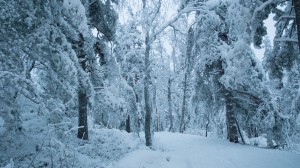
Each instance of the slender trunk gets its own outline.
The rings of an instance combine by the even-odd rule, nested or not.
[[[172,107],[171,87],[172,83],[170,78],[169,77],[168,84],[168,105],[169,111],[168,109],[169,113],[168,115],[169,119],[169,127],[168,131],[170,132],[173,128],[173,122]]]
[[[185,73],[184,80],[184,84],[183,97],[182,112],[181,116],[180,129],[180,133],[183,133],[184,131],[184,122],[186,111],[186,102],[187,86],[187,73]]]
[[[245,144],[245,142],[241,131],[238,123],[235,117],[235,122],[240,136],[243,144]]]
[[[160,131],[159,130],[159,116],[157,112],[157,107],[156,110],[156,132]]]
[[[295,16],[296,20],[295,18],[297,29],[298,41],[299,53],[300,51],[300,1],[298,0],[294,0],[293,2],[294,4]]]
[[[149,33],[147,33],[146,36],[145,43],[146,47],[145,54],[145,71],[144,88],[145,114],[145,134],[146,146],[152,146],[152,142],[151,127],[151,120],[152,122],[151,113],[152,113],[149,88],[150,82],[150,48],[149,37]]]
[[[208,127],[210,123],[209,115],[207,113],[207,121],[205,127],[206,132],[205,133],[205,137],[209,136],[208,135]]]
[[[159,116],[157,109],[156,102],[156,85],[154,84],[155,85],[151,85],[153,86],[153,90],[152,103],[152,109],[154,110],[155,108],[155,116],[156,114],[155,121],[156,119],[155,124],[155,129],[157,133],[158,131],[158,126],[159,128],[158,124]]]
[[[184,82],[183,95],[182,110],[180,126],[180,132],[183,133],[185,129],[185,116],[187,112],[187,99],[186,101],[188,94],[187,96],[188,88],[188,77],[190,77],[191,69],[192,68],[191,61],[191,55],[193,43],[192,41],[193,39],[193,30],[191,26],[188,32],[187,43],[186,53],[185,66]]]

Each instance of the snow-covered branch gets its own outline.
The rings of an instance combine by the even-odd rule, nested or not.
[[[1,78],[5,76],[9,76],[9,78],[14,78],[18,81],[24,82],[26,85],[31,87],[29,91],[20,86],[19,87],[15,87],[20,91],[21,94],[33,102],[37,104],[39,104],[40,103],[37,98],[38,98],[38,95],[33,88],[35,87],[33,83],[28,79],[27,79],[24,77],[8,71],[0,71],[0,78]]]
[[[298,43],[298,39],[290,38],[283,37],[279,38],[275,38],[274,41],[279,42],[293,42]]]
[[[159,0],[158,5],[155,12],[153,14],[151,18],[149,19],[150,23],[151,24],[152,24],[159,13],[161,8],[161,0]]]
[[[207,11],[207,7],[206,9],[203,3],[198,3],[194,2],[196,3],[191,3],[189,4],[183,9],[176,14],[178,15],[176,15],[167,22],[164,24],[158,29],[151,34],[149,38],[150,40],[148,41],[153,42],[155,40],[156,36],[160,34],[162,32],[168,27],[179,19],[181,15],[182,15],[189,12],[196,11]]]
[[[259,7],[255,8],[255,9],[253,13],[253,17],[252,15],[251,21],[253,22],[258,12],[263,10],[269,5],[272,3],[273,3],[277,0],[269,0],[265,2],[260,5]]]
[[[278,20],[279,21],[285,19],[295,19],[295,16],[289,15],[285,15],[281,16]]]
[[[263,100],[251,93],[244,91],[240,90],[236,90],[234,89],[229,91],[234,92],[244,95],[249,96],[257,105],[264,102],[263,101]]]

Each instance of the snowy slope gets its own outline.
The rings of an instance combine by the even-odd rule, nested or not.
[[[155,134],[155,143],[154,148],[158,150],[140,150],[129,153],[112,167],[119,168],[300,168],[300,155],[284,151],[266,149],[231,143],[216,139],[184,134],[163,132]]]

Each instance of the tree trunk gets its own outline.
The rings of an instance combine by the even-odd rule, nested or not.
[[[79,83],[78,100],[78,113],[79,111],[78,120],[78,124],[79,128],[78,129],[78,133],[77,137],[84,140],[88,140],[88,131],[87,112],[88,98],[87,96],[86,89],[83,83],[83,79],[79,79]],[[84,59],[86,55],[83,48],[84,48],[84,39],[82,34],[79,34],[78,51],[77,49],[78,53],[77,54],[80,61],[81,69],[82,67],[83,71],[86,71],[86,61],[88,61]]]
[[[295,20],[297,28],[298,41],[299,53],[300,51],[300,1],[298,0],[293,0],[294,7],[295,13],[295,18],[296,18]]]
[[[151,117],[152,112],[150,100],[149,86],[150,84],[150,58],[149,60],[150,54],[150,46],[149,37],[149,33],[147,33],[146,36],[145,43],[146,47],[145,54],[145,69],[144,90],[145,111],[145,134],[146,146],[152,146],[152,138],[151,127],[152,115]]]
[[[225,90],[225,95],[226,113],[227,131],[227,139],[231,142],[238,143],[238,138],[237,129],[235,123],[235,118],[233,108],[233,103],[230,92],[226,89]]]
[[[128,115],[126,121],[126,130],[129,134],[131,132],[130,123],[130,115]]]
[[[238,123],[235,117],[235,122],[240,136],[243,144],[245,144],[245,142],[241,131]]]
[[[169,77],[168,84],[168,105],[169,111],[168,109],[169,115],[168,113],[169,122],[169,126],[168,131],[170,132],[173,128],[173,121],[172,108],[172,104],[171,89],[171,85],[172,83],[170,78]]]
[[[184,85],[183,96],[182,111],[180,125],[180,133],[183,133],[184,131],[184,122],[186,111],[186,102],[187,86],[187,73],[185,73],[184,80]]]
[[[208,127],[210,123],[210,119],[208,113],[207,115],[206,118],[207,116],[207,121],[205,127],[206,132],[205,133],[205,137],[209,136],[208,135]]]
[[[188,78],[190,78],[190,74],[192,70],[192,64],[191,60],[192,50],[193,43],[192,42],[194,35],[193,29],[191,26],[188,32],[187,43],[186,53],[185,66],[184,82],[183,95],[182,112],[180,126],[180,133],[183,133],[185,129],[186,124],[185,121],[185,116],[187,112],[187,100],[186,100],[189,95],[188,94]]]
[[[157,107],[156,109],[156,132],[159,132],[159,116],[157,112]]]
[[[87,96],[85,90],[81,88],[79,91],[78,98],[78,105],[79,109],[78,124],[79,128],[78,129],[78,133],[77,137],[84,140],[88,140],[88,131],[87,114]]]

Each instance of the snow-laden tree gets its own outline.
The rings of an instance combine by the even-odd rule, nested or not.
[[[266,51],[263,63],[269,77],[268,86],[272,92],[271,96],[272,98],[270,102],[274,114],[273,117],[273,126],[272,131],[277,142],[276,146],[282,147],[286,144],[293,149],[299,149],[299,145],[296,145],[299,138],[299,135],[296,130],[299,129],[299,125],[295,124],[299,121],[298,105],[299,107],[299,69],[299,30],[298,25],[299,23],[297,13],[299,13],[299,5],[298,1],[284,1],[276,4],[284,7],[274,9],[275,15],[274,20],[277,21],[276,26],[276,32],[274,42],[274,46]]]
[[[29,9],[33,9],[33,3],[31,2],[22,3],[15,1],[6,2],[2,1],[1,4],[1,24],[0,28],[2,37],[0,41],[0,65],[1,63],[0,72],[0,101],[1,111],[0,115],[1,121],[1,140],[4,140],[10,133],[22,131],[20,115],[20,110],[21,106],[18,102],[18,97],[24,97],[31,102],[35,103],[39,103],[39,97],[30,75],[34,65],[34,60],[29,49],[31,44],[27,42],[34,27],[31,22],[35,18]]]
[[[142,34],[138,29],[138,24],[134,21],[137,21],[129,19],[125,25],[120,25],[118,30],[115,50],[116,58],[119,64],[120,70],[121,80],[127,81],[122,84],[122,92],[124,92],[123,96],[125,96],[128,101],[127,116],[127,128],[131,127],[131,129],[126,130],[130,132],[132,130],[139,133],[142,122],[142,113],[141,109],[143,94],[142,84],[143,76],[143,67],[144,63],[143,56],[144,52]],[[131,13],[132,19],[138,17]]]
[[[176,14],[166,21],[159,19],[161,8],[163,4],[161,0],[151,2],[147,0],[142,0],[142,6],[141,13],[144,20],[142,20],[141,24],[144,34],[145,34],[144,39],[145,48],[144,59],[144,100],[145,108],[144,106],[145,112],[145,137],[147,146],[152,146],[152,139],[153,135],[152,127],[152,123],[153,107],[151,103],[151,89],[155,89],[152,84],[154,82],[151,76],[151,65],[152,57],[150,56],[152,45],[156,39],[160,36],[163,31],[174,23],[183,15],[192,11],[197,11],[202,10],[202,6],[198,4],[202,2],[192,1],[188,3],[181,8],[180,9],[177,14]]]
[[[264,78],[262,70],[249,46],[252,41],[252,34],[249,25],[251,25],[251,19],[253,15],[249,7],[244,4],[240,1],[235,2],[231,1],[225,2],[219,1],[215,3],[206,3],[208,10],[204,12],[199,12],[196,18],[196,25],[193,27],[194,37],[192,52],[194,56],[196,73],[194,104],[196,104],[195,110],[203,109],[206,113],[203,121],[206,122],[206,127],[211,122],[214,128],[218,128],[217,132],[223,133],[223,126],[219,125],[222,119],[218,119],[224,108],[226,112],[224,118],[226,115],[227,138],[232,142],[238,142],[238,129],[240,129],[242,135],[242,130],[248,133],[253,125],[253,120],[257,114],[258,110],[263,104],[263,95],[265,94],[262,82]],[[205,104],[197,104],[198,101],[203,101]],[[247,121],[242,124],[238,121]]]

